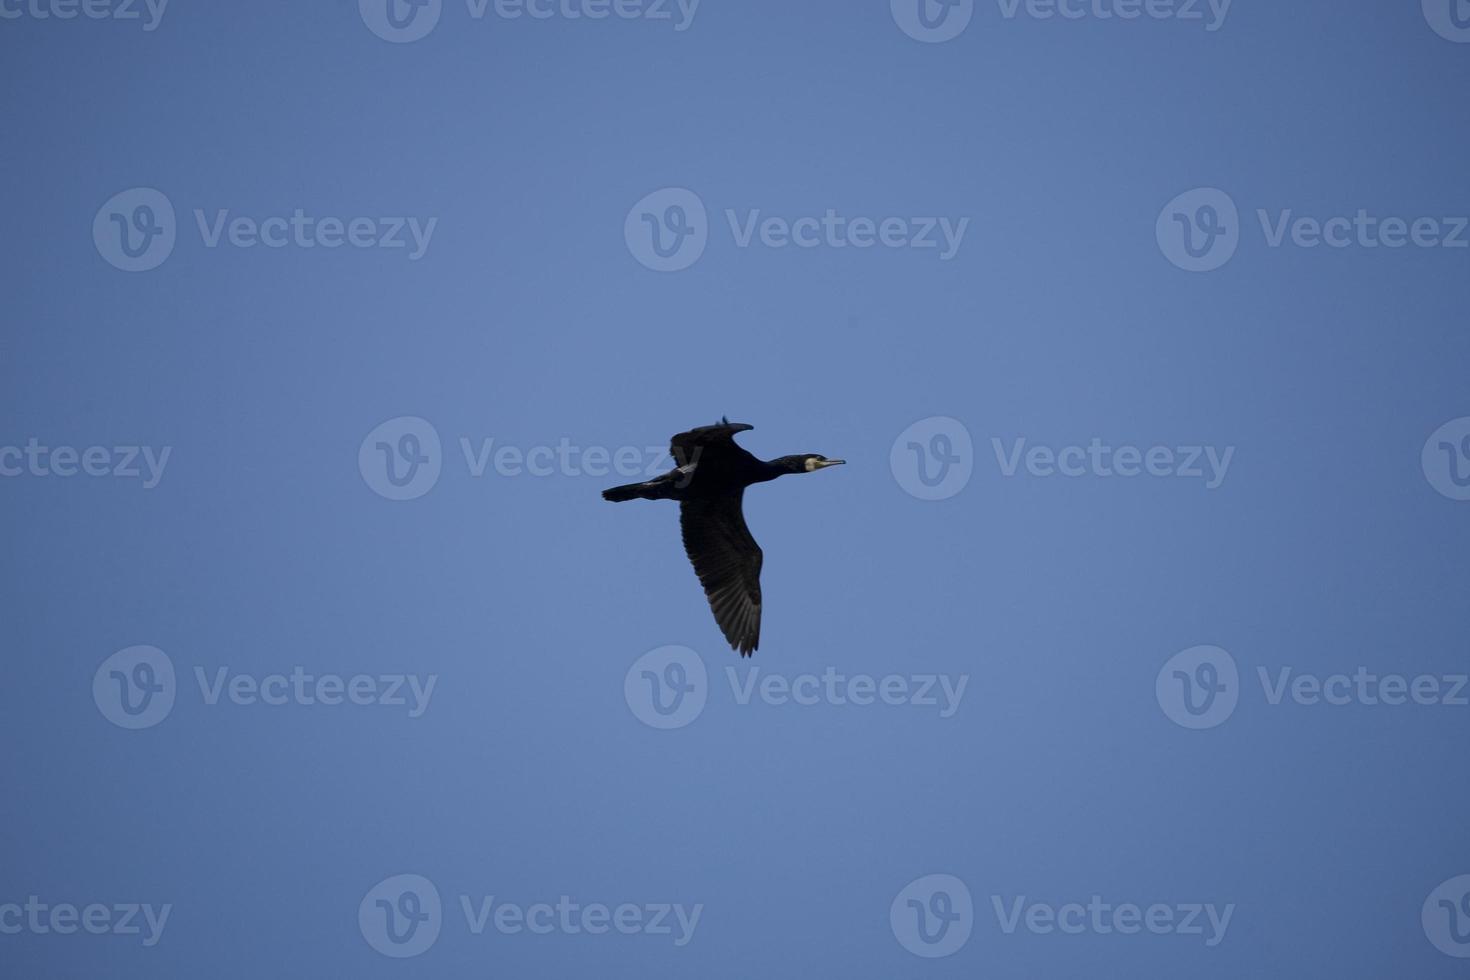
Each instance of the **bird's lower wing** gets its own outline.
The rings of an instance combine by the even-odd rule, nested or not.
[[[763,558],[761,550],[749,531],[742,514],[740,495],[733,495],[707,500],[685,500],[680,504],[681,528],[685,549],[700,580],[715,618],[728,642],[745,657],[758,648],[761,614],[761,595],[759,579]]]

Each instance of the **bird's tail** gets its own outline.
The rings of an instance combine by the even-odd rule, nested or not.
[[[652,499],[649,486],[643,482],[614,487],[604,490],[602,494],[604,500],[615,502],[621,502],[636,499]]]

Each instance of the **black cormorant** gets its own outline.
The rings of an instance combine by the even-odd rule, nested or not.
[[[769,461],[759,460],[734,442],[735,435],[754,426],[721,420],[720,424],[696,428],[673,437],[670,450],[677,467],[647,482],[625,485],[602,491],[605,500],[618,502],[635,499],[678,499],[684,548],[696,571],[716,620],[728,642],[745,657],[758,647],[762,604],[759,580],[763,557],[743,518],[742,505],[744,488],[788,474],[807,473],[846,462],[814,454],[789,455]]]

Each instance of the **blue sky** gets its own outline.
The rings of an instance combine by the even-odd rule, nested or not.
[[[0,498],[8,544],[0,958],[17,975],[409,975],[990,976],[1131,975],[1458,976],[1470,947],[1463,750],[1470,429],[1464,90],[1470,69],[1466,4],[1202,3],[668,2],[135,4],[0,0],[5,307],[0,339]],[[740,442],[760,457],[819,452],[849,465],[752,489],[745,514],[765,553],[762,649],[744,663],[724,645],[681,549],[673,504],[605,504],[598,491],[659,466],[670,434],[724,416],[756,426]]]

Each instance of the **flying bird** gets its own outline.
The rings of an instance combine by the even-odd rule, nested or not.
[[[788,474],[807,473],[846,462],[814,454],[789,455],[765,462],[757,458],[735,443],[733,436],[754,426],[722,419],[719,424],[696,428],[673,437],[670,450],[676,468],[651,480],[607,489],[601,494],[605,500],[618,502],[636,499],[679,500],[683,545],[703,588],[716,621],[728,642],[745,657],[758,648],[762,603],[759,579],[764,554],[748,529],[741,508],[746,487]]]

